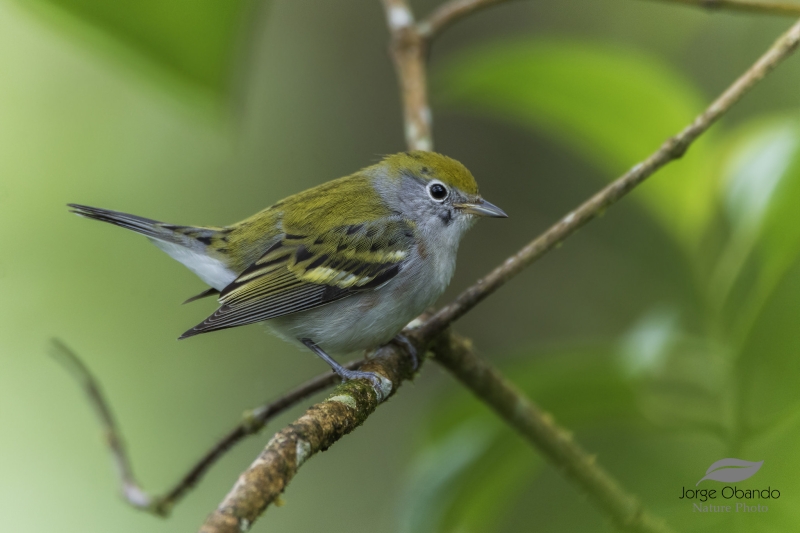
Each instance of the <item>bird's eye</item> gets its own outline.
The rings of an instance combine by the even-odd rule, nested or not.
[[[448,192],[447,188],[443,185],[439,183],[433,183],[428,187],[429,195],[435,200],[440,201],[444,200],[447,196]]]

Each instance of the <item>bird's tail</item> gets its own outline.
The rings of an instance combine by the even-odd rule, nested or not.
[[[109,223],[147,236],[156,246],[187,267],[214,289],[203,293],[189,300],[215,294],[236,278],[236,274],[230,263],[230,258],[220,250],[224,247],[230,231],[226,228],[183,226],[172,225],[146,218],[120,212],[75,204],[68,204],[72,212],[84,217]]]
[[[71,212],[80,216],[109,223],[123,228],[128,229],[155,239],[162,240],[169,242],[175,242],[175,237],[161,222],[121,212],[76,204],[67,204]]]
[[[84,217],[109,223],[144,235],[155,240],[180,245],[198,251],[210,245],[222,228],[213,228],[173,225],[134,215],[105,209],[75,204],[67,204],[71,212]]]

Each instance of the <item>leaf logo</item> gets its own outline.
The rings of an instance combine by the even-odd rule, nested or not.
[[[752,462],[734,458],[727,458],[714,462],[708,469],[705,476],[701,480],[697,482],[696,487],[701,482],[707,479],[723,482],[737,482],[745,480],[753,476],[761,467],[764,461]]]

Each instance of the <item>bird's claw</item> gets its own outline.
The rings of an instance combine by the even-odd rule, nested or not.
[[[416,347],[413,344],[408,338],[408,337],[402,334],[397,334],[391,341],[395,343],[401,347],[406,349],[412,361],[412,371],[416,372],[419,367],[419,360]]]
[[[342,379],[343,383],[355,379],[365,379],[370,382],[377,394],[379,402],[384,400],[388,396],[392,389],[392,382],[379,374],[374,372],[342,369],[344,371],[337,372]]]

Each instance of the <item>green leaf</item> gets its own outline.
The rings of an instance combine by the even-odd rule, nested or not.
[[[772,291],[798,257],[800,250],[800,223],[798,223],[797,209],[800,204],[800,122],[796,118],[789,123],[785,122],[781,126],[786,129],[786,135],[791,138],[793,152],[790,159],[784,162],[783,172],[780,176],[771,196],[765,214],[764,212],[758,251],[762,261],[761,283],[763,291]]]
[[[769,209],[779,184],[785,178],[800,145],[800,132],[797,121],[789,119],[784,116],[765,120],[761,118],[744,125],[733,135],[728,148],[730,155],[723,168],[724,191],[726,212],[735,231],[755,231],[759,230]]]
[[[631,376],[639,376],[643,374],[652,374],[661,369],[678,335],[678,311],[672,307],[658,306],[647,312],[639,319],[623,337],[620,348],[620,361],[626,373]]]
[[[479,460],[473,461],[469,469],[462,474],[451,489],[453,499],[450,505],[442,508],[443,517],[439,531],[446,531],[478,533],[482,532],[491,533],[497,531],[524,492],[524,488],[530,484],[543,464],[541,458],[533,452],[529,444],[516,435],[508,434],[504,432],[483,455]]]
[[[401,499],[403,513],[401,517],[399,529],[400,533],[420,533],[438,531],[445,511],[454,498],[452,489],[459,477],[484,455],[496,436],[496,428],[476,420],[469,420],[456,427],[443,438],[427,446],[414,460],[404,496]]]
[[[797,222],[797,206],[800,201],[800,123],[795,112],[792,117],[784,113],[777,116],[763,117],[747,122],[736,130],[722,146],[723,171],[721,193],[725,200],[725,211],[731,227],[731,232],[723,252],[718,259],[711,285],[713,296],[720,302],[728,304],[736,321],[733,327],[738,344],[745,342],[750,331],[773,292],[800,253],[800,226]],[[732,293],[745,295],[738,300],[727,297]]]
[[[610,179],[615,178],[656,150],[665,140],[686,127],[703,108],[703,100],[691,84],[656,58],[595,43],[522,41],[491,45],[466,53],[452,60],[438,81],[438,94],[444,103],[498,116],[555,137],[594,164]],[[633,195],[644,202],[671,235],[684,244],[696,243],[713,212],[716,186],[704,135],[682,160],[669,165]]]
[[[761,433],[774,431],[776,425],[783,425],[787,419],[792,422],[784,427],[798,426],[798,418],[789,415],[800,407],[800,389],[797,385],[797,377],[800,373],[800,337],[797,333],[797,324],[800,313],[800,263],[795,262],[782,278],[761,307],[737,362],[741,385],[743,413],[743,423],[749,426],[749,432]]]
[[[645,312],[621,339],[619,354],[621,364],[627,374],[638,381],[638,401],[643,414],[657,426],[673,428],[699,428],[719,435],[727,432],[730,421],[725,418],[725,407],[730,387],[730,365],[718,345],[707,341],[704,337],[691,337],[680,328],[678,310],[662,305]]]
[[[74,34],[82,40],[91,42],[93,49],[99,49],[126,63],[137,64],[148,74],[162,82],[171,83],[162,75],[188,83],[218,98],[227,96],[230,90],[234,67],[247,25],[246,16],[253,10],[256,0],[32,0],[18,0],[62,29]]]

